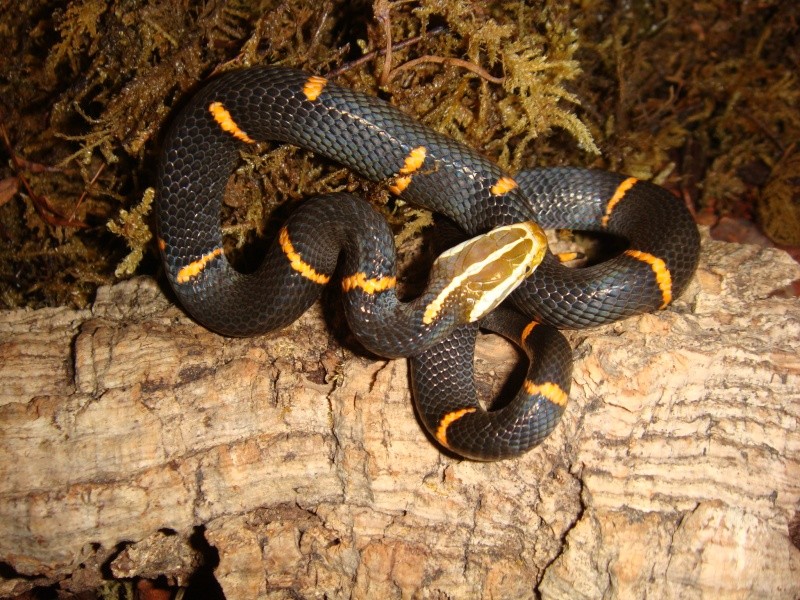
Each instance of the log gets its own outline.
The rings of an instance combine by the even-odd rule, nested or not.
[[[104,578],[164,577],[181,586],[217,552],[214,575],[228,598],[346,597],[641,598],[797,598],[800,594],[800,435],[800,302],[770,294],[800,276],[799,267],[782,251],[705,240],[699,272],[687,293],[668,310],[593,330],[568,333],[576,356],[573,391],[563,422],[543,445],[519,459],[485,464],[460,460],[441,452],[424,433],[413,413],[406,361],[375,360],[338,343],[316,307],[287,330],[251,339],[226,339],[192,322],[151,279],[141,278],[100,289],[92,308],[0,312],[0,555],[3,566],[0,595],[11,596],[44,584],[78,592],[98,586]],[[499,389],[518,354],[495,335],[480,339],[477,359],[483,392]]]

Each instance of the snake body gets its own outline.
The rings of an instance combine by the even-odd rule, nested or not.
[[[551,432],[564,409],[570,381],[571,351],[556,327],[586,327],[665,307],[686,288],[698,262],[699,233],[684,205],[664,189],[647,182],[602,171],[570,168],[536,169],[511,177],[476,151],[427,128],[385,102],[290,68],[259,67],[224,74],[202,88],[180,111],[165,138],[158,183],[157,231],[167,278],[187,311],[204,326],[226,335],[254,335],[289,325],[314,301],[336,267],[339,251],[345,253],[342,285],[350,325],[364,346],[384,356],[412,356],[413,391],[420,419],[440,444],[468,458],[487,460],[515,456],[537,445]],[[291,143],[332,159],[372,181],[381,182],[402,199],[450,218],[473,239],[432,276],[427,291],[414,303],[399,303],[394,292],[394,250],[390,233],[368,206],[346,194],[312,201],[285,226],[261,267],[253,274],[241,274],[229,265],[222,249],[220,210],[225,187],[242,146],[265,140]],[[472,378],[472,350],[479,320],[503,299],[519,278],[527,276],[508,300],[524,317],[504,309],[485,318],[483,325],[510,338],[535,356],[519,395],[503,409],[487,413],[476,400]],[[601,231],[627,238],[630,247],[609,261],[583,269],[567,269],[551,252],[539,248],[541,232],[531,221],[543,226]],[[500,234],[485,233],[503,227]]]

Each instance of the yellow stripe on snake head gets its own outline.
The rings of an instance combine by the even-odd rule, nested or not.
[[[530,275],[543,259],[547,246],[546,236],[540,227],[531,221],[497,228],[483,235],[475,237],[452,248],[438,257],[431,270],[430,281],[441,281],[446,283],[426,308],[423,315],[423,324],[430,324],[436,319],[446,304],[450,303],[461,318],[470,323],[478,320],[497,306],[525,279]]]

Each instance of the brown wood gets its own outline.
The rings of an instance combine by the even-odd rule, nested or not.
[[[75,592],[98,585],[104,564],[118,577],[163,575],[183,586],[201,559],[188,540],[199,535],[220,553],[215,575],[229,598],[279,597],[380,598],[438,597],[549,598],[797,598],[800,593],[800,552],[789,539],[800,505],[800,305],[796,299],[770,298],[770,292],[800,277],[800,269],[781,251],[706,241],[699,273],[686,295],[669,310],[591,331],[569,333],[577,360],[570,404],[562,424],[544,445],[518,460],[487,464],[460,461],[443,454],[423,434],[412,409],[406,363],[358,357],[332,339],[316,308],[285,331],[253,339],[224,339],[197,326],[167,299],[152,280],[137,279],[101,290],[91,311],[60,309],[0,312],[0,560],[9,566],[0,585],[1,596],[56,582]],[[486,379],[499,378],[516,355],[507,344],[489,335],[482,340],[478,361]]]

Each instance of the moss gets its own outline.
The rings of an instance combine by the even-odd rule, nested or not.
[[[758,199],[758,216],[766,233],[777,243],[792,246],[800,246],[800,153],[795,145],[778,163],[773,170],[770,178]]]
[[[0,301],[5,306],[86,305],[95,287],[132,271],[138,255],[146,259],[137,272],[157,272],[153,249],[146,244],[144,207],[133,209],[153,181],[159,137],[174,106],[205,78],[220,70],[267,62],[298,66],[371,94],[380,94],[424,122],[479,149],[511,171],[536,165],[571,164],[609,168],[655,179],[680,192],[696,208],[748,217],[769,181],[789,182],[781,198],[794,194],[796,161],[785,160],[800,132],[800,87],[796,78],[798,3],[769,0],[745,4],[732,0],[646,0],[620,5],[595,0],[567,3],[550,0],[519,1],[421,0],[415,2],[224,0],[199,8],[156,0],[131,2],[90,0],[68,3],[39,0],[0,14],[0,31],[9,42],[0,63],[0,115],[8,133],[6,153],[18,160],[3,165],[4,190],[20,190],[0,200]],[[383,190],[302,152],[265,145],[245,161],[231,181],[223,220],[233,249],[269,233],[273,208],[313,193],[341,189],[360,190],[384,210],[403,238],[420,228],[419,214],[393,202]],[[121,271],[116,266],[132,250]]]
[[[110,231],[126,240],[130,248],[130,253],[117,264],[114,274],[118,278],[124,278],[134,275],[143,257],[145,249],[153,237],[145,217],[150,213],[155,195],[154,188],[147,188],[144,193],[141,202],[129,212],[124,209],[120,211],[117,219],[109,221],[107,226]]]

